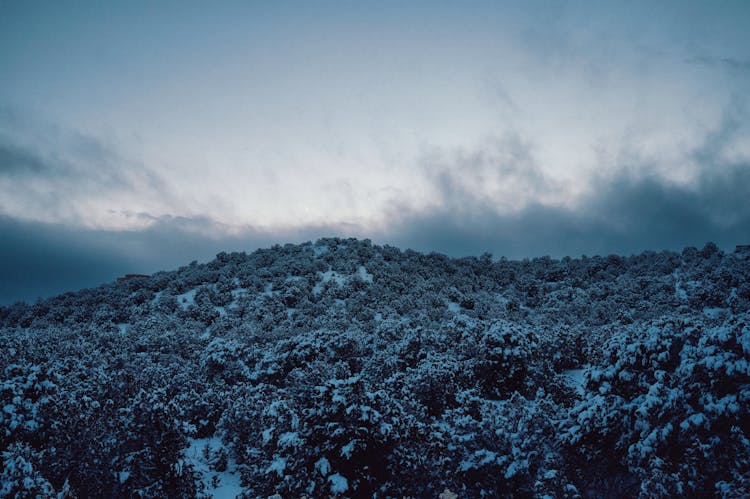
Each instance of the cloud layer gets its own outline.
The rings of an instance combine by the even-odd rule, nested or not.
[[[328,236],[367,237],[378,243],[422,250],[443,252],[453,256],[476,255],[486,251],[501,256],[516,258],[549,255],[554,257],[618,253],[631,254],[645,250],[680,249],[713,241],[726,250],[732,250],[735,244],[750,244],[750,204],[746,202],[750,181],[750,164],[740,163],[717,168],[707,166],[691,184],[679,184],[655,177],[648,178],[623,175],[599,181],[589,196],[570,207],[530,204],[515,212],[500,212],[489,198],[475,197],[461,187],[453,189],[451,182],[442,182],[446,203],[423,211],[404,207],[391,213],[390,222],[378,231],[359,226],[331,225],[309,226],[273,231],[245,227],[230,234],[217,222],[203,218],[162,217],[154,219],[148,228],[130,231],[94,230],[0,218],[0,230],[4,235],[4,243],[0,248],[0,303],[25,300],[103,283],[128,272],[150,272],[175,268],[194,260],[207,261],[220,251],[249,251],[279,243],[300,242]]]
[[[220,251],[251,251],[257,248],[330,236],[359,237],[412,249],[443,252],[453,256],[476,255],[485,252],[511,258],[549,255],[554,257],[634,252],[700,246],[710,240],[727,250],[750,241],[750,203],[746,203],[750,185],[750,161],[742,146],[747,142],[746,117],[739,105],[683,156],[691,165],[689,177],[673,177],[650,164],[652,159],[630,144],[625,163],[580,180],[581,195],[570,197],[570,186],[546,174],[539,164],[534,144],[514,133],[483,141],[475,148],[431,148],[417,161],[428,196],[418,202],[406,195],[396,195],[377,225],[336,222],[269,228],[225,223],[205,215],[192,216],[155,214],[144,211],[123,213],[130,224],[130,229],[88,227],[73,216],[72,223],[34,219],[37,214],[55,214],[86,203],[89,196],[143,195],[170,194],[163,182],[143,166],[130,171],[118,169],[117,155],[90,138],[75,136],[58,156],[0,136],[0,183],[8,192],[26,195],[48,182],[54,195],[46,199],[46,206],[34,205],[32,196],[20,216],[8,212],[0,216],[0,277],[0,303],[31,299],[109,281],[127,272],[151,272],[175,268],[194,260],[207,261]]]

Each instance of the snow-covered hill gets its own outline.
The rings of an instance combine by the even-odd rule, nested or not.
[[[739,254],[723,254],[714,244],[682,251],[573,259],[493,260],[491,256],[457,259],[372,245],[369,241],[323,239],[314,243],[280,246],[248,253],[219,254],[214,261],[60,296],[34,304],[0,308],[0,496],[153,497],[264,497],[439,497],[603,497],[750,496],[750,261]]]

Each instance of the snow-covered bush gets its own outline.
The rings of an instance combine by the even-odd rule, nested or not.
[[[0,448],[6,448],[13,442],[21,441],[37,444],[45,439],[53,422],[46,417],[55,402],[54,397],[58,389],[59,380],[54,371],[45,366],[33,365],[11,364],[3,367],[3,378],[0,382]]]
[[[662,320],[630,328],[613,337],[606,348],[610,363],[592,368],[587,374],[585,399],[572,411],[572,425],[565,436],[569,444],[578,449],[585,459],[595,462],[610,457],[612,467],[628,473],[639,484],[639,494],[644,497],[672,497],[676,495],[709,495],[719,493],[716,483],[722,483],[722,490],[739,490],[746,479],[739,470],[750,470],[750,426],[750,316],[743,314],[715,327],[704,327],[699,320]]]
[[[35,451],[27,444],[15,443],[0,453],[2,466],[0,470],[0,497],[11,497],[15,498],[38,497],[42,498],[55,497],[63,498],[68,496],[63,492],[58,495],[50,482],[41,475],[34,463],[37,459]]]
[[[253,494],[294,493],[304,492],[314,495],[342,493],[363,496],[388,486],[388,481],[393,473],[388,459],[397,440],[403,431],[398,406],[384,391],[369,392],[359,376],[333,378],[312,387],[297,387],[294,383],[286,390],[265,384],[243,387],[234,393],[235,401],[225,413],[220,425],[239,459],[246,467],[246,476]],[[300,373],[300,378],[310,381],[319,380],[322,373]]]
[[[475,353],[470,356],[474,359],[473,366],[474,374],[485,396],[492,399],[504,399],[516,392],[525,393],[529,387],[526,383],[529,363],[537,348],[537,339],[535,334],[528,328],[505,321],[495,321],[477,337],[470,336],[461,342],[470,349],[476,349]]]

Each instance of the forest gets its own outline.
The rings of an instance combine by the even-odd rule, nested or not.
[[[680,251],[554,259],[546,257],[514,261],[487,255],[459,258],[376,245],[368,240],[329,238],[297,245],[280,245],[247,253],[219,253],[213,261],[110,283],[44,300],[0,308],[0,497],[283,497],[526,497],[553,498],[750,497],[750,251],[724,252],[712,243]]]

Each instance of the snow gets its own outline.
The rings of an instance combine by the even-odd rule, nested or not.
[[[368,272],[364,266],[360,265],[355,273],[350,275],[340,273],[331,269],[324,272],[318,272],[320,279],[313,288],[313,294],[317,296],[323,291],[327,283],[332,282],[340,287],[345,285],[354,279],[359,279],[364,282],[372,283],[374,276]]]
[[[278,439],[278,445],[281,447],[296,447],[300,445],[301,441],[297,432],[285,432],[280,435]]]
[[[350,460],[356,443],[356,439],[349,442],[349,443],[342,447],[340,452],[341,456],[346,458]]]
[[[261,434],[263,442],[264,443],[269,443],[273,435],[274,427],[264,429]]]
[[[316,295],[320,294],[323,290],[325,284],[332,281],[339,286],[345,285],[349,277],[332,270],[329,270],[325,272],[319,272],[320,280],[313,288],[313,294]]]
[[[227,306],[227,308],[232,309],[238,307],[238,300],[241,298],[249,295],[249,291],[247,288],[239,287],[231,290],[230,292],[233,299]],[[238,284],[238,282],[235,283]]]
[[[715,319],[720,317],[721,315],[729,313],[729,309],[725,308],[715,307],[703,307],[703,314],[707,317],[711,319]]]
[[[328,480],[331,484],[331,492],[335,494],[342,493],[346,492],[349,488],[347,479],[338,473],[329,476]]]
[[[319,471],[324,477],[330,473],[331,467],[330,463],[327,458],[323,457],[318,460],[315,464],[315,469]]]
[[[370,283],[374,282],[373,281],[373,274],[368,273],[365,267],[363,266],[359,266],[357,271],[357,275],[361,280]]]
[[[583,394],[584,390],[584,381],[585,383],[584,373],[586,372],[586,368],[579,368],[577,369],[571,369],[563,371],[567,384],[576,390],[579,394]]]
[[[320,256],[329,252],[329,247],[326,245],[317,245],[313,247],[313,250],[315,257],[320,257]]]
[[[701,413],[696,413],[698,414],[693,414],[681,423],[680,422],[680,426],[683,430],[687,430],[691,425],[698,426],[702,425],[706,420],[705,416]]]
[[[210,438],[188,439],[190,445],[184,452],[184,462],[191,465],[196,472],[198,485],[203,488],[204,493],[211,497],[218,499],[235,499],[243,493],[240,475],[237,465],[233,458],[228,456],[226,470],[222,472],[217,471],[213,468],[212,461],[220,451],[225,451],[220,436],[216,435]]]
[[[197,288],[195,288],[174,297],[181,306],[183,310],[187,310],[190,306],[195,305],[195,296],[197,292]]]
[[[474,452],[468,460],[464,460],[460,463],[459,468],[462,471],[466,471],[479,468],[496,461],[499,456],[494,452],[483,449]]]
[[[676,269],[672,274],[675,281],[675,295],[679,300],[684,301],[688,301],[688,296],[686,290],[682,287],[682,283],[680,279],[680,270]]]
[[[266,474],[273,473],[271,472],[276,472],[279,477],[283,477],[286,466],[286,459],[279,456],[277,456],[268,467],[266,470]]]

